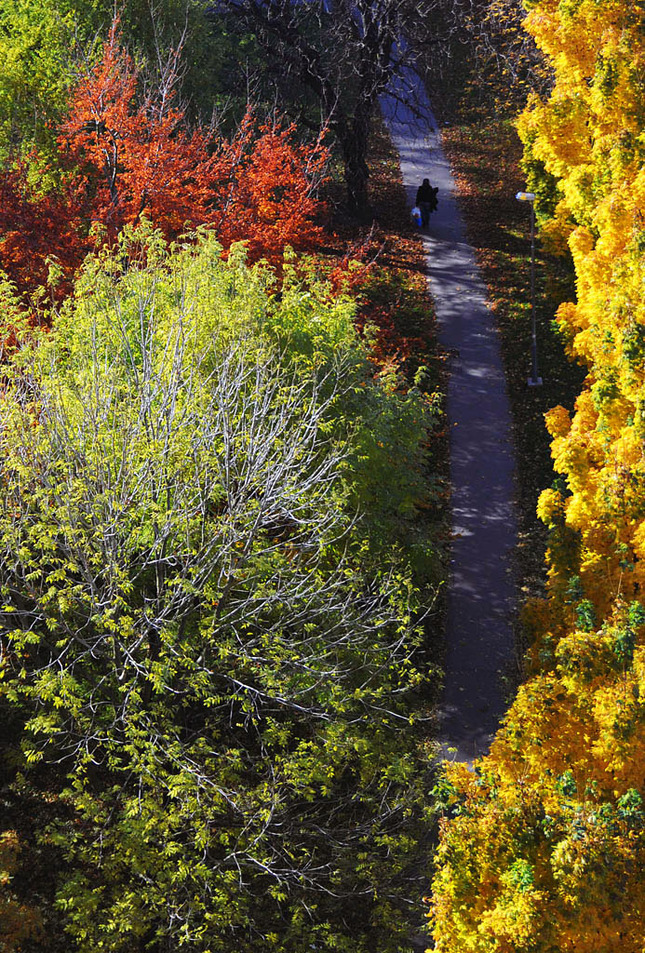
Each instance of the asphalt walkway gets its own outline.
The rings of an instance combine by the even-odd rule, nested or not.
[[[512,664],[514,649],[512,622],[516,596],[512,557],[518,539],[514,506],[514,461],[509,407],[494,316],[486,306],[486,291],[456,203],[454,183],[428,99],[417,76],[409,70],[395,80],[380,106],[400,156],[403,180],[412,208],[417,187],[426,176],[439,190],[437,211],[431,216],[429,229],[423,235],[430,292],[434,301],[440,344],[451,354],[446,414],[450,425],[450,480],[452,491],[452,527],[451,572],[447,600],[445,686],[440,712],[440,739],[446,757],[469,762],[485,752],[507,706],[503,679]]]

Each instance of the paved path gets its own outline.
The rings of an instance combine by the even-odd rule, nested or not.
[[[417,188],[425,176],[439,189],[439,204],[424,238],[430,291],[434,300],[440,344],[452,354],[446,408],[450,429],[450,479],[452,490],[452,537],[451,568],[447,604],[445,687],[440,713],[440,739],[447,757],[469,762],[486,751],[506,706],[501,678],[514,657],[512,622],[515,588],[512,572],[512,553],[517,541],[514,507],[514,466],[509,408],[494,317],[486,306],[486,293],[472,249],[466,242],[464,226],[455,199],[455,187],[427,97],[414,73],[407,71],[381,100],[381,108],[400,156],[403,180],[412,208]],[[415,93],[416,109],[409,108],[411,89]]]

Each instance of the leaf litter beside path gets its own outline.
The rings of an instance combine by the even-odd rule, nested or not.
[[[520,534],[519,561],[522,596],[528,598],[544,592],[546,531],[535,515],[539,493],[551,485],[555,477],[550,454],[550,439],[544,423],[544,412],[559,404],[571,409],[582,384],[584,372],[566,357],[561,339],[553,323],[557,306],[574,295],[572,274],[567,262],[545,253],[536,239],[536,316],[538,367],[544,385],[530,388],[527,382],[531,372],[531,261],[529,208],[514,198],[526,185],[520,165],[522,145],[511,122],[487,120],[460,124],[442,131],[443,142],[457,183],[459,203],[466,222],[469,241],[475,249],[488,291],[490,305],[497,317],[512,414],[518,473]],[[521,656],[525,647],[520,636],[518,652]]]

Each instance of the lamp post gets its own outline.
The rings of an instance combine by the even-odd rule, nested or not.
[[[535,301],[535,223],[534,202],[536,197],[534,193],[528,192],[518,192],[515,198],[519,201],[530,203],[531,215],[531,317],[532,339],[532,367],[531,376],[528,380],[528,386],[541,386],[543,382],[538,373],[537,352],[536,322]]]

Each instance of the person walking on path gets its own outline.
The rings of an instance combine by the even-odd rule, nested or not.
[[[421,212],[421,226],[428,229],[430,214],[437,209],[438,203],[437,197],[438,189],[431,186],[428,178],[424,178],[421,186],[418,188],[416,196],[416,204]]]
[[[382,112],[401,158],[402,179],[410,201],[417,193],[417,185],[426,174],[442,190],[442,203],[433,216],[432,230],[423,235],[430,291],[433,296],[440,344],[451,357],[446,410],[450,434],[450,476],[452,523],[449,578],[446,602],[446,644],[444,692],[437,709],[439,743],[446,757],[469,763],[486,752],[507,706],[505,678],[515,657],[513,626],[517,594],[513,556],[517,540],[512,429],[505,379],[495,318],[487,306],[487,293],[456,202],[456,188],[425,90],[419,77],[410,70],[395,78],[380,101]]]

